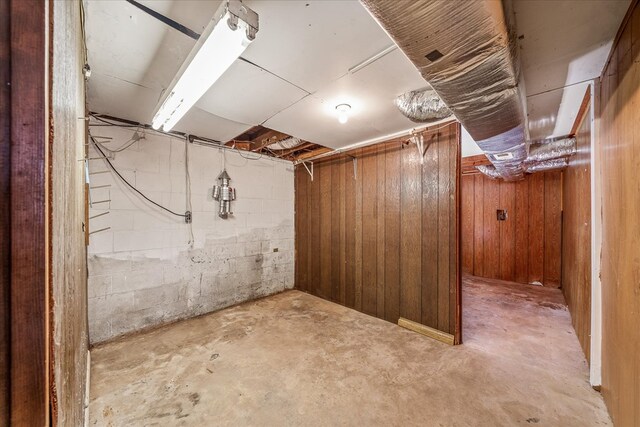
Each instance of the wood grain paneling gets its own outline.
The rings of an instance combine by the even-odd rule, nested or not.
[[[464,157],[461,161],[461,169],[463,175],[468,174],[476,174],[480,173],[476,168],[476,166],[485,165],[491,165],[491,162],[486,155],[480,153],[480,155]]]
[[[385,319],[395,323],[400,316],[400,193],[400,174],[392,171],[400,171],[400,150],[394,145],[387,143],[385,153],[385,170],[391,171],[385,174],[385,208],[384,212],[385,236],[385,251],[384,255],[385,263]]]
[[[491,179],[482,175],[462,175],[462,189],[461,238],[464,272],[475,276],[526,283],[537,281],[551,287],[560,287],[561,258],[560,254],[561,236],[561,216],[562,212],[561,195],[562,171],[551,171],[527,176],[525,180],[514,182]],[[507,221],[498,221],[496,210],[507,209]]]
[[[362,198],[362,255],[363,259],[371,262],[363,262],[362,267],[362,311],[367,314],[377,316],[377,212],[377,156],[374,151],[378,148],[374,146],[372,150],[365,152],[361,158],[362,166],[362,180],[367,185],[363,185]]]
[[[77,119],[85,116],[85,80],[81,70],[84,63],[84,56],[81,26],[81,10],[79,2],[50,2],[53,14],[53,33],[50,38],[53,48],[51,59],[51,105],[50,110],[53,128],[49,133],[50,172],[52,176],[50,189],[52,282],[51,290],[52,312],[51,330],[52,338],[50,362],[53,366],[53,382],[51,386],[52,426],[80,425],[84,424],[87,374],[88,331],[87,312],[86,240],[83,229],[88,213],[85,202],[85,172],[83,163],[77,161],[85,154],[85,141],[86,121]]]
[[[544,193],[544,182],[545,178],[544,174],[534,174],[527,177],[528,185],[528,238],[527,242],[528,250],[528,273],[527,282],[542,281],[544,270],[544,250],[546,237],[544,233],[545,227],[544,220],[545,216]]]
[[[313,182],[302,165],[296,166],[296,287],[300,289],[395,323],[402,317],[457,336],[460,341],[459,274],[458,222],[459,212],[459,124],[452,123],[443,127],[425,131],[424,137],[429,146],[422,162],[415,146],[396,140],[352,151],[315,162]],[[331,277],[331,281],[342,281],[342,273],[335,275],[336,261],[334,254],[323,256],[324,242],[330,242],[331,251],[344,251],[344,292],[344,300],[325,294],[322,288],[307,285],[315,276]],[[325,191],[332,200],[330,211],[322,206]],[[344,232],[340,225],[344,216]]]
[[[576,128],[577,154],[569,159],[569,166],[564,170],[563,181],[563,192],[562,259],[562,286],[564,295],[570,311],[573,325],[587,360],[590,360],[591,302],[591,146],[591,118],[589,112],[590,89],[584,97],[587,101],[585,113]]]
[[[602,241],[601,262],[602,306],[602,392],[615,426],[640,426],[640,307],[640,173],[640,85],[640,8],[634,0],[620,31],[618,39],[601,79],[599,98],[597,156],[599,160],[602,186]]]
[[[11,225],[10,216],[3,214],[0,218],[0,373],[0,425],[6,426],[10,425],[10,319],[10,303],[11,259],[10,255],[11,241]],[[11,93],[9,85],[4,84],[0,86],[0,212],[10,212],[11,204],[10,190],[11,168]],[[0,0],[0,82],[9,81],[11,76],[10,9],[9,0]]]
[[[35,0],[9,1],[8,10],[10,33],[9,51],[11,75],[10,80],[11,91],[10,108],[2,108],[1,114],[10,117],[10,181],[9,185],[10,203],[9,210],[2,213],[3,218],[11,218],[10,249],[11,268],[10,275],[10,399],[11,425],[40,426],[49,424],[48,373],[48,289],[47,252],[48,242],[46,238],[47,224],[48,197],[46,160],[47,154],[47,123],[46,108],[48,97],[46,92],[47,70],[47,3]]]

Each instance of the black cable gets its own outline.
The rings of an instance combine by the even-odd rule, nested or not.
[[[177,213],[163,206],[152,200],[146,196],[140,191],[127,181],[117,170],[110,161],[105,154],[100,148],[94,138],[90,136],[91,140],[94,144],[95,148],[99,151],[103,158],[120,179],[129,187],[137,193],[146,200],[156,206],[176,216],[185,218],[188,215]]]
[[[110,126],[113,126],[125,128],[136,128],[145,127],[146,129],[146,125],[142,124],[126,124],[114,123],[107,120],[95,114],[90,114],[93,118],[97,120]]]
[[[155,18],[186,35],[195,40],[198,40],[201,35],[187,27],[161,14],[134,0],[125,0],[129,3]]]
[[[173,131],[167,132],[156,130],[150,125],[109,116],[106,118],[99,114],[90,111],[89,115],[93,118],[105,124],[104,125],[96,124],[88,124],[91,126],[113,126],[123,128],[140,128],[162,135],[179,138],[186,138],[188,135],[182,132]],[[221,141],[209,138],[193,135],[189,135],[189,141],[191,142],[200,141],[211,144],[216,147],[223,143]],[[126,124],[114,123],[114,121],[122,121]]]

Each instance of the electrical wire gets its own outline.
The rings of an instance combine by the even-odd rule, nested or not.
[[[135,143],[143,139],[147,139],[144,136],[140,137],[136,130],[133,137],[126,142],[121,146],[116,149],[112,149],[107,147],[100,142],[96,141],[97,144],[104,150],[108,152],[113,154],[118,153],[124,151],[129,148]]]
[[[188,136],[185,139],[185,176],[186,184],[185,182],[186,190],[186,198],[187,210],[192,213],[191,188],[191,180],[189,166],[189,144],[190,144]],[[193,226],[192,221],[188,221],[189,229],[190,239],[188,244],[193,248],[194,242]]]
[[[255,157],[244,155],[235,145],[231,146],[227,146],[220,141],[208,138],[185,134],[180,132],[166,132],[153,129],[150,125],[139,123],[116,123],[112,122],[118,118],[108,119],[101,117],[98,113],[90,112],[89,116],[103,124],[89,123],[90,127],[113,126],[128,129],[134,128],[157,134],[161,136],[177,138],[188,138],[191,143],[211,148],[235,151],[238,155],[246,160],[259,160],[263,157],[268,160],[276,162],[284,162],[288,163],[291,161],[277,157],[266,156],[262,153]]]
[[[184,214],[177,213],[165,207],[154,201],[145,195],[139,190],[125,179],[115,167],[101,149],[98,144],[94,137],[89,134],[89,136],[95,147],[102,156],[105,161],[119,178],[130,188],[150,203],[171,214],[180,217],[184,218],[188,215]]]
[[[244,156],[238,148],[236,146],[234,141],[233,147],[232,145],[232,150],[235,150],[240,156],[241,157],[247,160],[258,160],[262,158],[263,154],[261,151],[258,157],[256,157]]]

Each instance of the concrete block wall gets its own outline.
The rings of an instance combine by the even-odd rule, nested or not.
[[[110,213],[90,220],[90,231],[111,227],[106,231],[91,234],[88,255],[89,326],[91,343],[98,343],[130,332],[213,311],[235,304],[292,288],[294,283],[294,177],[292,163],[263,157],[252,161],[257,155],[189,144],[182,140],[146,131],[145,138],[123,151],[114,154],[111,161],[121,174],[148,197],[182,215],[188,208],[185,148],[187,148],[191,193],[192,228],[181,218],[164,212],[145,201],[128,187],[111,171],[104,160],[90,160],[91,187],[110,186],[91,190],[90,217],[106,211]],[[217,217],[218,203],[212,199],[212,188],[225,165],[237,193],[237,200],[232,203],[233,216],[226,220]],[[113,139],[99,138],[107,148],[116,149],[130,140],[135,130],[108,126],[91,128],[92,135]],[[100,157],[99,153],[92,148],[90,157]]]

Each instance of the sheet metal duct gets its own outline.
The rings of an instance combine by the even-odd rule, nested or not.
[[[401,113],[411,120],[418,123],[428,123],[437,121],[448,117],[452,115],[450,110],[433,89],[429,88],[417,90],[407,92],[397,97],[395,103]]]
[[[521,79],[516,38],[509,31],[510,26],[501,1],[466,1],[432,0],[412,1],[360,0],[409,58],[478,144],[485,152],[503,179],[514,180],[524,177],[522,163],[527,155],[528,129],[526,123],[525,99]]]

